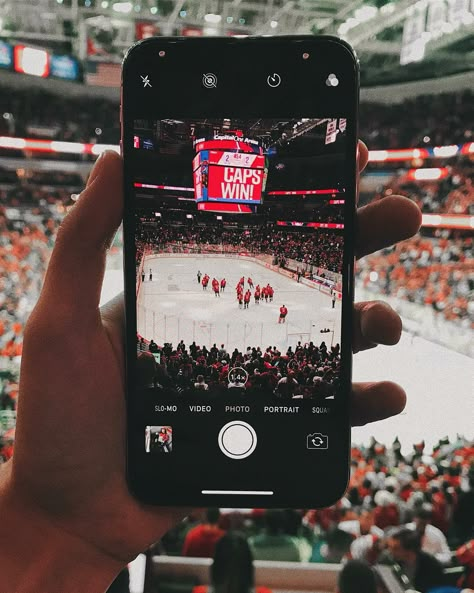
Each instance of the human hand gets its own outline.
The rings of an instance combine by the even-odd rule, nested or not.
[[[357,259],[406,239],[417,233],[421,225],[422,214],[415,202],[403,196],[393,195],[358,209],[357,213],[356,254]],[[388,304],[380,300],[354,303],[353,330],[353,353],[376,347],[378,344],[391,345],[398,343],[401,335],[402,325],[400,317]],[[406,394],[398,384],[389,381],[352,383],[351,422],[353,426],[359,426],[398,414],[404,409],[406,402]],[[358,164],[359,174],[364,170],[368,161],[368,150],[365,144],[359,140],[358,149]]]
[[[99,310],[99,304],[107,249],[121,221],[123,209],[121,158],[114,153],[107,153],[99,159],[91,175],[86,189],[60,228],[39,301],[28,321],[24,339],[15,452],[13,459],[2,468],[4,497],[20,517],[27,509],[32,525],[40,526],[51,539],[57,538],[66,547],[76,545],[98,565],[103,563],[111,574],[164,534],[187,511],[152,507],[141,504],[130,495],[125,480],[125,423],[123,331],[123,299],[121,295]],[[411,236],[419,229],[420,211],[412,201],[399,196],[391,197],[361,208],[358,213],[357,257]],[[400,337],[401,323],[396,313],[387,305],[378,302],[355,304],[354,352],[384,344],[395,344]],[[391,382],[353,384],[353,424],[374,421],[397,413],[404,408],[405,396],[402,388]],[[365,145],[359,143],[358,158],[360,171],[366,166],[368,153]]]

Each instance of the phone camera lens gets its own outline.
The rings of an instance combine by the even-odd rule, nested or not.
[[[302,58],[305,60],[307,60],[310,56],[310,54],[305,52],[305,53],[302,54]]]
[[[160,56],[158,57],[164,57],[166,54],[167,53],[163,50],[161,50],[158,55]]]

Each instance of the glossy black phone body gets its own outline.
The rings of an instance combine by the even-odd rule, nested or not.
[[[127,392],[127,476],[130,489],[143,502],[162,505],[313,508],[331,505],[343,495],[348,481],[350,449],[349,403],[351,380],[357,124],[359,81],[357,60],[348,44],[331,37],[244,38],[151,38],[132,47],[124,61],[122,87],[122,148],[125,166],[124,260],[125,268]],[[239,303],[237,287],[243,278],[243,303]],[[260,294],[273,285],[273,298]],[[209,274],[209,285],[204,287],[201,276]],[[246,307],[245,294],[250,290],[251,300]]]

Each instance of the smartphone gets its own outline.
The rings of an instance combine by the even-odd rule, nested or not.
[[[121,103],[122,147],[125,174],[124,249],[126,317],[127,474],[130,491],[146,504],[185,506],[318,508],[330,505],[344,495],[349,476],[351,362],[358,101],[359,87],[358,62],[352,49],[337,37],[188,38],[151,38],[132,46],[124,60]]]

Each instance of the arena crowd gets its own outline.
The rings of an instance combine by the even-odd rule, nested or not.
[[[342,269],[343,237],[334,233],[317,230],[312,230],[308,232],[291,232],[278,230],[274,227],[258,228],[250,231],[245,229],[226,229],[222,226],[186,227],[161,226],[150,230],[143,230],[139,236],[140,242],[147,245],[151,249],[162,250],[174,246],[180,249],[184,247],[201,249],[205,250],[212,245],[230,246],[239,250],[255,254],[271,255],[277,260],[284,263],[286,259],[293,259],[310,266],[320,267],[333,272],[340,273]],[[139,253],[142,253],[143,246],[139,246]]]
[[[245,353],[236,348],[228,352],[223,344],[215,344],[210,348],[193,343],[187,347],[182,340],[176,347],[171,344],[157,345],[152,339],[149,343],[137,335],[138,372],[141,387],[157,397],[171,393],[182,398],[239,396],[251,402],[274,397],[281,399],[324,399],[336,395],[339,383],[340,359],[340,344],[328,348],[324,341],[317,347],[313,342],[303,345],[300,341],[295,348],[289,347],[285,353],[271,346],[263,350],[259,347],[247,347]],[[234,379],[231,372],[235,368],[244,370],[244,378]],[[156,362],[154,354],[160,353],[160,361]]]
[[[382,250],[365,258],[358,269],[357,275],[363,286],[377,294],[388,295],[429,307],[436,313],[442,315],[445,319],[461,323],[465,326],[474,328],[474,304],[472,298],[474,287],[474,249],[472,236],[455,239],[441,236],[433,238],[424,237],[419,235],[388,249]]]
[[[427,181],[416,181],[408,180],[404,172],[392,176],[389,182],[378,188],[375,193],[362,191],[359,204],[363,205],[373,200],[378,200],[390,195],[399,193],[406,196],[415,201],[423,213],[452,214],[474,214],[474,174],[471,163],[467,160],[465,162],[461,160],[454,165],[448,165],[448,175],[441,180]]]
[[[437,587],[452,585],[451,592],[474,586],[474,444],[459,436],[454,443],[444,438],[429,452],[423,442],[414,444],[411,453],[402,454],[402,445],[397,437],[389,447],[372,439],[368,446],[353,446],[349,488],[345,497],[334,506],[320,510],[278,511],[223,509],[209,509],[205,514],[192,516],[169,532],[157,546],[158,553],[199,557],[216,557],[216,548],[223,537],[238,533],[247,540],[253,559],[297,562],[348,563],[355,560],[368,567],[381,563],[395,565],[410,579],[406,586],[422,593],[434,592]]]

